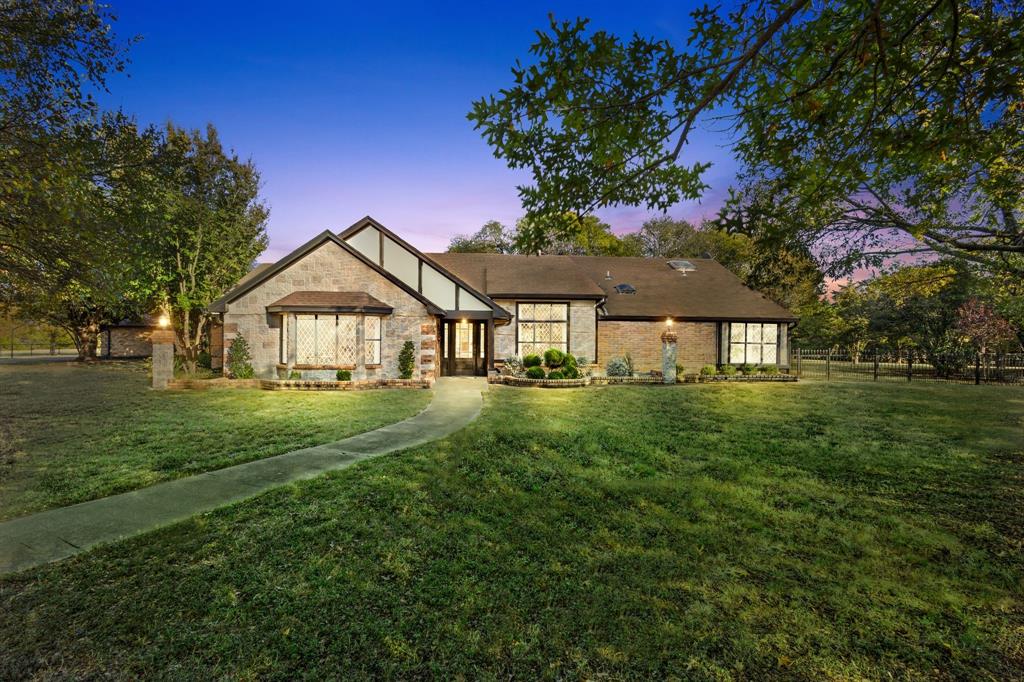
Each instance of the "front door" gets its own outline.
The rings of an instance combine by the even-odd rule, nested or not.
[[[464,320],[460,321],[444,321],[444,340],[442,347],[442,373],[446,375],[486,375],[485,338],[486,323],[481,321]]]

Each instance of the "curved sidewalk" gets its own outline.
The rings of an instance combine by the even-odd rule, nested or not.
[[[482,406],[482,391],[488,387],[483,378],[440,378],[434,385],[432,402],[420,413],[403,421],[342,440],[159,484],[138,490],[52,510],[0,523],[0,574],[21,570],[71,556],[98,544],[114,541],[176,522],[206,511],[257,495],[269,489],[346,467],[364,459],[430,442],[458,431],[476,418]]]

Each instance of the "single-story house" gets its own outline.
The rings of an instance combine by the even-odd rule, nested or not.
[[[416,378],[486,374],[508,358],[557,348],[603,366],[609,359],[630,353],[637,371],[661,369],[661,335],[670,319],[678,338],[678,362],[693,373],[706,364],[772,364],[789,367],[789,329],[797,317],[747,286],[713,259],[663,259],[572,256],[535,256],[463,253],[423,253],[369,216],[338,234],[327,230],[275,263],[258,266],[209,308],[217,318],[210,335],[215,368],[224,361],[233,337],[240,334],[248,340],[256,375],[269,378],[299,372],[305,378],[333,378],[339,368],[351,370],[354,379],[382,379],[398,377],[398,355],[407,340],[416,348]]]
[[[150,316],[144,316],[139,319],[125,319],[113,324],[101,325],[98,341],[97,357],[104,359],[136,359],[150,357],[152,353],[152,344],[150,339],[151,333],[159,328],[155,320]]]

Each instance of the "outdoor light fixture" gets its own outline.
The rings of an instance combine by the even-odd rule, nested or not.
[[[158,320],[158,325],[162,328],[166,328],[170,325],[170,320],[166,314],[161,314]]]
[[[666,319],[666,327],[671,327],[673,324],[673,319],[670,317]]]

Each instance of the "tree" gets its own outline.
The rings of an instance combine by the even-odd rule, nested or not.
[[[877,263],[898,253],[930,251],[972,259],[992,269],[1024,270],[1024,236],[1020,229],[1023,149],[1018,141],[1024,118],[1018,77],[1024,64],[1024,15],[1014,3],[909,1],[896,3],[746,0],[727,9],[703,7],[691,13],[694,25],[685,47],[636,35],[626,42],[604,31],[590,31],[587,20],[552,21],[530,49],[536,63],[512,68],[514,83],[496,95],[476,101],[468,116],[501,159],[533,173],[533,185],[518,188],[528,215],[583,214],[622,203],[664,210],[684,199],[700,197],[708,162],[681,159],[695,125],[715,114],[730,128],[743,169],[733,207],[802,218],[768,225],[807,246],[830,246],[837,271],[862,263]],[[544,241],[576,228],[570,222],[533,235],[538,250]]]
[[[514,253],[514,234],[499,221],[493,220],[487,222],[475,233],[471,235],[457,235],[451,239],[447,251],[451,253]]]
[[[70,269],[90,259],[79,251],[97,246],[101,236],[89,231],[90,226],[49,219],[57,215],[73,216],[81,188],[100,170],[88,146],[83,149],[81,128],[95,125],[98,110],[87,88],[104,88],[107,74],[124,70],[126,44],[121,44],[109,26],[115,18],[101,5],[70,0],[11,0],[0,5],[0,216],[0,281],[18,276],[32,279],[38,266],[52,269],[62,264]]]
[[[526,217],[518,220],[515,236],[515,244],[526,253],[541,253],[549,255],[608,256],[627,256],[640,255],[631,242],[626,242],[611,232],[611,226],[594,216],[584,216],[577,221],[578,227],[570,233],[563,232],[559,238],[549,240],[543,249],[537,252],[529,251],[529,245],[537,242],[532,235],[538,231],[544,231],[550,221]],[[565,219],[573,220],[571,216]]]
[[[1010,322],[1000,316],[992,306],[976,298],[971,298],[962,304],[956,314],[956,330],[978,353],[985,354],[991,350],[1005,348],[1015,343],[1019,346],[1016,331]]]
[[[176,344],[187,372],[195,371],[209,323],[208,306],[238,282],[252,267],[256,258],[267,246],[265,227],[270,212],[259,200],[259,174],[252,161],[244,161],[223,149],[215,128],[210,124],[204,132],[182,130],[169,123],[155,158],[157,171],[153,178],[157,187],[155,209],[150,215],[150,239],[157,290],[154,295],[160,306],[167,307],[176,335]]]

